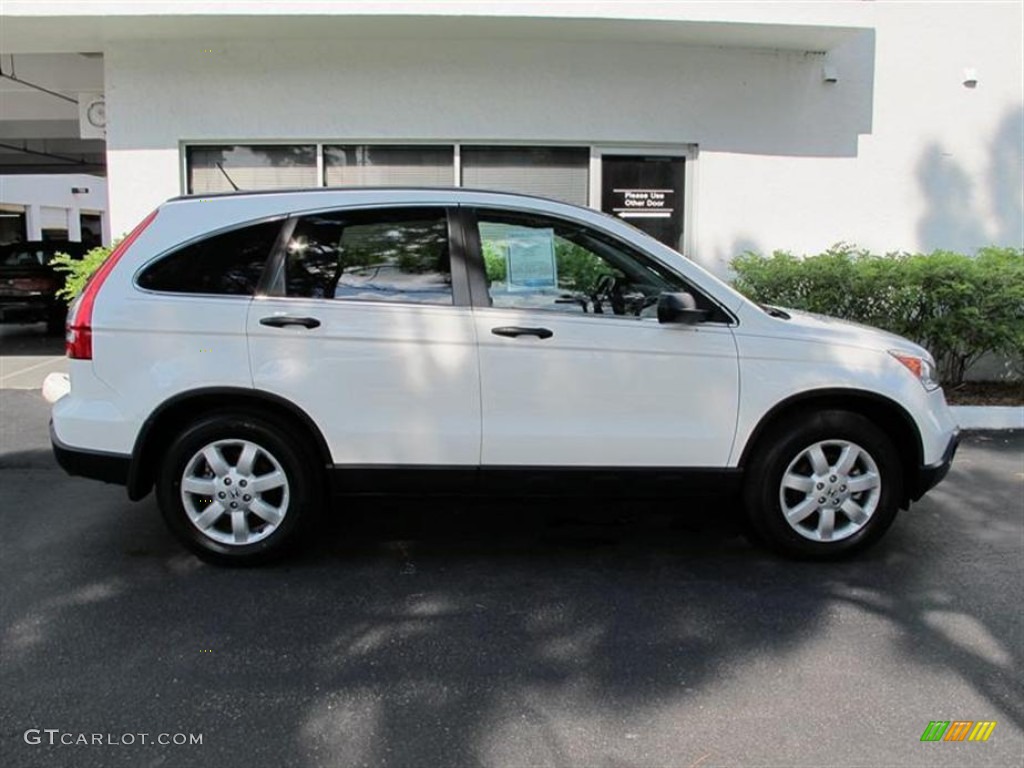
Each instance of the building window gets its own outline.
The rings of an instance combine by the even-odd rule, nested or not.
[[[317,187],[317,145],[241,145],[236,146],[200,146],[188,147],[186,152],[188,193],[197,195],[231,191],[235,189],[248,190]]]
[[[429,146],[345,145],[324,147],[324,185],[329,187],[342,186],[401,186],[424,187],[450,187],[454,185],[454,146]]]
[[[546,197],[586,207],[589,197],[589,148],[583,147],[462,146],[461,151],[461,183],[464,187],[516,192]]]
[[[80,220],[81,242],[91,247],[100,245],[102,242],[102,214],[81,212],[80,215]]]
[[[456,180],[456,145],[311,145],[263,145],[195,146],[186,148],[187,194],[206,194],[225,191],[329,186],[389,186],[464,187],[522,193],[551,198],[583,206],[588,205],[590,147],[500,146],[460,146],[461,172]],[[318,158],[322,164],[323,178],[317,178]]]
[[[0,245],[25,241],[27,237],[26,216],[24,210],[20,207],[0,205]]]

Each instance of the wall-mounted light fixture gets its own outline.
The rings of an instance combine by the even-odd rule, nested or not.
[[[822,69],[822,82],[829,84],[837,83],[839,79],[837,66],[831,65],[825,65]]]
[[[978,83],[978,77],[976,69],[972,68],[965,68],[962,73],[962,84],[968,88],[976,88]]]

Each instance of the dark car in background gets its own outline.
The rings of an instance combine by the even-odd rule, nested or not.
[[[89,248],[89,244],[60,240],[44,241],[27,241],[0,246],[0,323],[24,323],[47,322],[47,332],[54,335],[63,334],[67,308],[66,302],[54,294],[64,283],[64,274],[53,269],[49,263],[57,253],[66,253],[79,260]]]

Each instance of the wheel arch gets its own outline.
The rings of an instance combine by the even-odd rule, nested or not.
[[[301,408],[288,400],[277,395],[259,390],[230,387],[211,387],[186,391],[170,397],[153,410],[140,429],[133,448],[127,486],[129,498],[134,501],[144,498],[153,487],[160,445],[166,445],[169,440],[183,425],[211,412],[227,408],[234,410],[251,410],[256,413],[299,425],[302,435],[327,467],[331,462],[331,454],[325,438],[311,417]]]
[[[900,505],[906,507],[910,500],[910,489],[914,487],[914,479],[923,459],[923,445],[918,427],[907,410],[897,402],[885,396],[863,390],[840,388],[828,388],[799,393],[777,403],[763,416],[751,432],[745,444],[738,463],[740,469],[746,468],[758,448],[758,444],[778,426],[799,414],[823,410],[842,410],[863,415],[885,431],[895,444],[901,458],[904,481],[904,497]]]

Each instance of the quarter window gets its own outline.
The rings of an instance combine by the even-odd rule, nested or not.
[[[254,295],[266,262],[280,231],[282,221],[276,220],[252,225],[216,235],[186,246],[146,268],[138,278],[138,285],[144,289],[177,293],[232,295]]]
[[[381,302],[396,302],[452,305],[453,301],[447,216],[443,208],[391,209],[385,211],[333,212],[306,216],[300,219],[287,246],[285,269],[285,292],[287,296]]]

